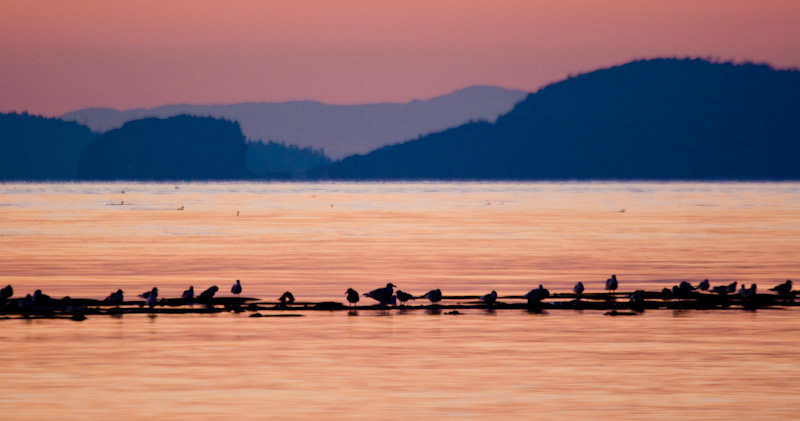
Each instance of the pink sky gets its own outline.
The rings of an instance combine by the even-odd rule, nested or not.
[[[122,109],[177,103],[225,103],[306,99],[345,104],[423,99],[479,83],[532,91],[565,76],[642,58],[665,56],[717,57],[722,60],[766,62],[780,68],[800,66],[800,0],[585,0],[418,0],[409,1],[347,0],[147,0],[125,1],[91,0],[4,0],[0,8],[0,111],[27,111],[50,116],[85,107],[112,107]]]

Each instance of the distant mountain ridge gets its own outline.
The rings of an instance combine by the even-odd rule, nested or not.
[[[84,124],[94,131],[102,132],[121,127],[125,122],[149,117],[165,118],[180,115],[207,116],[235,121],[240,124],[243,133],[249,141],[275,141],[315,149],[323,149],[329,158],[340,159],[352,154],[363,154],[389,144],[393,144],[475,120],[494,121],[498,116],[511,110],[515,104],[525,98],[528,92],[487,86],[473,86],[442,96],[405,103],[381,103],[358,105],[330,105],[312,101],[301,101],[266,103],[245,103],[226,105],[167,105],[150,109],[137,109],[122,111],[105,108],[89,108],[65,114],[59,118]]]
[[[776,70],[766,65],[751,64],[714,63],[698,59],[653,59],[637,61],[580,75],[545,87],[532,94],[494,122],[474,122],[399,144],[387,146],[366,155],[351,156],[328,167],[323,176],[335,179],[372,180],[408,180],[431,179],[464,180],[579,180],[603,179],[702,180],[800,180],[800,70]]]

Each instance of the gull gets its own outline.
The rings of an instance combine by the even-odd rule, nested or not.
[[[153,308],[157,303],[158,294],[158,290],[155,286],[149,293],[145,293],[147,294],[146,301],[146,305],[147,305],[151,308]]]
[[[577,282],[575,286],[573,288],[574,293],[578,294],[579,296],[584,290],[584,284],[583,286],[582,282]]]
[[[618,282],[615,275],[612,275],[612,277],[608,279],[607,278],[605,289],[606,290],[612,291],[612,292],[616,290],[618,286]]]
[[[433,303],[435,304],[442,300],[442,294],[440,289],[436,289],[430,291],[422,296],[422,298],[425,298],[429,300]]]
[[[51,297],[48,295],[42,293],[41,289],[37,289],[34,293],[32,299],[33,297],[34,301],[37,305],[39,304],[43,304],[48,303],[51,301]]]
[[[755,297],[757,290],[756,284],[751,284],[751,288],[746,288],[743,284],[740,289],[739,293],[742,299],[751,299]]]
[[[219,289],[217,286],[212,286],[206,290],[201,293],[197,298],[198,301],[206,300],[206,301],[211,299],[213,298],[215,294]]]
[[[192,300],[190,299],[194,298],[194,291],[193,286],[190,286],[189,289],[184,291],[182,295],[182,298],[186,300]]]
[[[13,289],[11,285],[7,285],[7,286],[1,289],[0,290],[0,300],[4,301],[12,296],[13,296]]]
[[[709,279],[705,279],[698,285],[698,289],[705,291],[709,290],[710,284],[708,280]]]
[[[727,286],[719,285],[721,286],[716,286],[712,288],[712,292],[716,293],[722,296],[728,295],[729,291],[729,290]]]
[[[484,295],[480,297],[480,300],[484,301],[486,304],[491,305],[495,303],[497,298],[497,294],[496,291],[492,290],[489,294]]]
[[[116,292],[112,292],[104,301],[110,304],[119,306],[118,305],[122,304],[122,303],[124,299],[123,291],[119,288]]]
[[[727,293],[729,294],[733,294],[736,292],[737,282],[733,282],[727,286]]]
[[[235,284],[232,286],[231,291],[234,295],[238,296],[242,291],[242,287],[240,282],[241,281],[237,279]]]
[[[357,303],[360,299],[359,294],[354,289],[350,288],[348,288],[347,292],[346,290],[347,300],[351,306],[357,306]]]
[[[404,305],[409,300],[415,300],[414,296],[410,294],[400,290],[399,289],[396,293],[397,299]]]
[[[646,291],[642,290],[636,290],[630,297],[630,302],[633,303],[640,303],[644,301],[646,296]]]
[[[787,281],[774,287],[768,290],[773,291],[784,297],[787,296],[791,295],[792,289],[792,282],[791,280],[787,280]]]
[[[363,295],[372,298],[377,301],[382,305],[385,305],[391,302],[394,295],[394,290],[393,290],[396,286],[391,283],[388,283],[385,288],[378,288]]]
[[[542,301],[544,299],[548,298],[550,295],[549,291],[540,284],[538,288],[532,290],[525,294],[523,298],[527,299],[529,303],[538,302]]]
[[[685,298],[689,296],[696,288],[692,286],[689,282],[685,281],[682,281],[679,285],[679,290],[682,298]]]

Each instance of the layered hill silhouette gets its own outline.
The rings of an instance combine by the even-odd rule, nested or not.
[[[217,180],[251,178],[252,174],[245,169],[246,142],[237,123],[218,119],[186,116],[177,116],[165,119],[151,118],[128,122],[120,128],[105,133],[85,150],[78,165],[78,178],[85,180]]]
[[[63,181],[76,179],[78,162],[85,148],[100,136],[83,125],[54,118],[49,118],[26,114],[9,113],[0,115],[0,180],[19,181]]]
[[[581,75],[547,86],[532,94],[494,122],[473,122],[404,143],[384,147],[368,154],[349,157],[331,165],[321,174],[332,179],[382,179],[547,180],[638,179],[649,180],[800,180],[800,73],[796,70],[776,70],[767,65],[718,63],[697,59],[654,59],[638,61]]]
[[[338,159],[357,153],[366,153],[386,145],[412,139],[418,136],[443,130],[473,120],[494,121],[498,116],[511,110],[515,104],[525,98],[528,92],[485,86],[475,86],[427,100],[417,100],[406,103],[383,103],[359,105],[331,105],[310,101],[298,101],[278,103],[246,103],[227,105],[168,105],[150,109],[137,109],[122,111],[105,108],[92,108],[75,111],[61,116],[63,120],[80,122],[98,133],[121,127],[124,122],[150,117],[164,118],[179,115],[210,116],[239,122],[245,136],[250,140],[270,140],[315,150],[323,150],[328,157]]]

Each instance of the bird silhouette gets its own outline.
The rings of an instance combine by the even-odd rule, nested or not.
[[[700,290],[704,291],[708,291],[710,287],[710,284],[708,279],[705,279],[701,282],[700,282],[697,288]]]
[[[206,301],[211,300],[219,289],[217,286],[212,286],[201,293],[197,298],[198,301]]]
[[[379,288],[369,292],[364,295],[373,299],[379,302],[379,304],[384,305],[391,303],[394,296],[394,290],[393,290],[396,286],[389,282],[384,288]]]
[[[104,301],[110,304],[119,306],[119,305],[123,303],[124,299],[124,295],[122,290],[118,289],[116,292],[112,292]]]
[[[635,292],[631,294],[630,298],[630,302],[635,304],[642,303],[645,299],[646,295],[646,291],[642,290],[636,290]]]
[[[240,282],[241,281],[237,279],[235,284],[232,286],[231,291],[235,296],[238,296],[242,291],[242,287]]]
[[[716,293],[722,296],[724,296],[728,295],[728,287],[723,285],[719,285],[721,286],[715,286],[711,288],[712,292]]]
[[[612,277],[606,280],[605,290],[607,290],[613,292],[618,288],[618,283],[617,279],[615,275],[612,275]]]
[[[436,289],[428,292],[421,297],[427,299],[432,302],[431,303],[435,304],[441,301],[442,299],[442,294],[440,289]]]
[[[792,291],[792,282],[791,280],[787,280],[787,281],[774,287],[768,290],[773,291],[782,296],[787,297],[785,296],[790,296]]]
[[[740,297],[744,300],[749,300],[755,298],[757,291],[757,289],[756,284],[751,284],[751,288],[745,288],[745,285],[742,285],[740,291],[739,290]]]
[[[354,289],[350,288],[349,287],[345,294],[347,295],[347,300],[350,304],[352,306],[357,306],[357,303],[360,299],[359,294]]]
[[[147,292],[146,303],[144,303],[152,309],[157,303],[158,295],[158,290],[155,286],[148,294]]]
[[[579,295],[583,293],[584,289],[584,287],[583,283],[579,281],[580,282],[577,282],[573,288],[573,291],[574,293]]]
[[[194,290],[193,286],[190,286],[189,289],[185,290],[182,294],[182,298],[185,300],[190,300],[194,298]]]
[[[397,299],[401,302],[402,305],[405,305],[406,302],[410,300],[415,300],[416,298],[412,295],[403,291],[399,290],[397,290],[396,295]]]
[[[484,295],[480,297],[480,300],[484,301],[487,305],[491,305],[495,303],[497,299],[497,295],[496,291],[492,290],[489,294]]]
[[[728,294],[732,294],[736,293],[737,283],[738,282],[734,282],[728,285],[727,285],[726,289]]]
[[[0,290],[0,301],[4,302],[12,296],[13,296],[13,288],[10,284],[5,287],[1,289]]]
[[[540,284],[538,288],[530,291],[522,297],[527,299],[529,303],[537,303],[549,297],[551,293]]]

